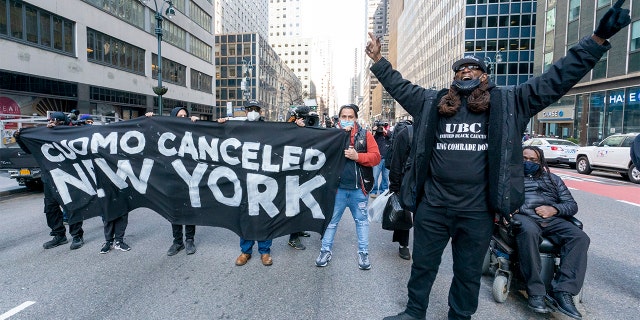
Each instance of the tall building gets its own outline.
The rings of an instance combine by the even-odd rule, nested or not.
[[[312,60],[315,49],[312,45],[312,39],[302,33],[302,29],[304,22],[303,10],[304,0],[291,0],[287,1],[273,0],[269,0],[269,42],[272,47],[281,58],[294,72],[301,81],[302,85],[302,91],[310,98],[316,98],[315,86],[312,80]]]
[[[215,35],[216,90],[217,103],[216,112],[216,117],[225,117],[231,109],[234,116],[244,116],[244,106],[247,100],[258,100],[262,105],[263,116],[268,120],[277,121],[283,120],[288,110],[285,106],[302,104],[303,100],[300,81],[293,72],[280,58],[263,37],[256,33],[241,33]]]
[[[384,105],[388,106],[392,100],[385,90],[380,86],[378,81],[369,70],[372,62],[367,56],[364,65],[365,71],[363,74],[364,77],[361,82],[362,88],[362,100],[360,104],[360,113],[359,118],[371,124],[375,120],[389,120],[389,112],[385,113],[382,106]],[[382,52],[383,56],[388,56],[388,0],[367,0],[366,4],[367,20],[367,33],[373,33],[375,37],[380,38],[382,45]]]
[[[215,0],[215,34],[258,33],[263,39],[268,39],[268,30],[269,24],[268,17],[265,13],[269,11],[269,0],[245,0],[241,1],[235,0]]]
[[[533,133],[565,138],[570,137],[578,139],[581,145],[589,145],[615,133],[640,132],[640,54],[640,0],[631,0],[624,3],[623,7],[631,10],[631,24],[609,40],[613,48],[597,63],[595,68],[588,74],[558,102],[539,113],[532,129]],[[582,37],[591,35],[600,19],[613,3],[609,0],[587,1],[570,0],[562,1],[539,0],[537,6],[537,42],[534,69],[537,74],[547,69],[552,63],[566,54],[567,49],[577,43]]]
[[[76,109],[83,113],[119,117],[127,119],[138,117],[148,111],[158,112],[158,100],[151,87],[157,86],[157,47],[155,8],[153,0],[146,5],[136,0],[109,1],[89,0],[0,0],[0,44],[2,51],[0,62],[0,100],[17,107],[25,115],[45,115],[47,111]],[[205,0],[182,0],[173,2],[176,10],[174,18],[163,20],[162,69],[163,86],[169,88],[163,99],[163,110],[166,114],[174,106],[186,106],[195,114],[206,120],[212,116],[215,99],[213,92],[213,18],[208,12],[213,12],[213,5]]]

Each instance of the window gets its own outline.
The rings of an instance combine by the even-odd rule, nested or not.
[[[195,56],[200,58],[210,63],[212,58],[211,53],[212,49],[209,45],[197,38],[191,35],[191,37],[189,52]],[[229,50],[230,55],[234,55],[231,52],[232,47],[230,47]]]
[[[163,57],[162,62],[162,76],[163,80],[168,82],[183,86],[186,86],[186,67],[176,62],[169,59]],[[157,80],[158,70],[157,66],[158,64],[158,59],[157,54],[152,54],[152,77]]]
[[[547,32],[551,31],[555,29],[555,25],[556,9],[554,8],[548,11],[547,10],[546,19],[546,28],[545,28]]]
[[[71,55],[75,53],[74,30],[75,26],[74,22],[52,14],[48,12],[17,0],[0,0],[0,37],[9,38],[12,40],[34,46]]]
[[[108,13],[141,29],[144,29],[144,6],[138,1],[129,1],[107,0],[82,0]],[[173,0],[174,5],[175,7],[177,1]],[[184,2],[181,0],[177,2]],[[184,12],[184,9],[180,11]]]
[[[570,0],[569,9],[568,20],[571,21],[575,20],[579,18],[580,10],[580,4],[581,0]]]
[[[211,76],[191,68],[191,89],[192,89],[209,93],[212,93],[212,76]]]
[[[118,39],[89,28],[87,28],[87,59],[89,61],[110,66],[130,72],[144,75],[144,61],[145,51],[141,48],[137,47]]]
[[[96,101],[114,102],[120,104],[138,106],[146,106],[146,95],[112,89],[90,86],[90,99]]]
[[[207,31],[211,34],[212,23],[212,19],[210,15],[209,15],[192,1],[190,3],[190,19]]]
[[[629,59],[628,72],[633,72],[640,71],[640,21],[634,21],[631,26],[631,33],[630,50]]]
[[[598,0],[597,3],[597,8],[600,8],[605,6],[609,6],[611,4],[611,0]]]

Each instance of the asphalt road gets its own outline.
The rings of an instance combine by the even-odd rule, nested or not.
[[[410,263],[397,257],[397,245],[391,242],[391,232],[382,230],[379,224],[372,224],[370,232],[371,271],[362,271],[357,268],[355,227],[349,214],[345,214],[336,236],[333,259],[327,268],[319,268],[314,265],[320,246],[319,234],[312,233],[311,238],[302,238],[307,250],[297,251],[286,245],[287,237],[275,239],[272,247],[273,267],[264,267],[256,257],[243,267],[234,266],[234,262],[239,252],[238,237],[228,230],[212,227],[197,227],[196,236],[197,254],[187,256],[183,251],[171,258],[165,255],[172,242],[169,222],[147,208],[131,212],[125,241],[133,248],[128,252],[113,251],[104,255],[98,253],[103,242],[102,223],[98,217],[85,221],[85,246],[75,251],[69,251],[69,244],[45,251],[41,244],[50,239],[42,210],[42,194],[30,192],[6,194],[0,198],[0,319],[317,319],[377,319],[402,311],[406,300],[406,283],[409,277]],[[586,319],[640,319],[640,261],[639,208],[610,198],[574,189],[573,193],[580,206],[579,216],[592,240],[583,303],[578,306]],[[492,277],[484,277],[480,295],[480,306],[473,319],[568,319],[558,314],[539,315],[527,310],[525,298],[519,292],[512,292],[505,303],[495,303],[491,294]],[[447,249],[431,295],[427,319],[446,319],[448,286],[452,276],[450,250]]]

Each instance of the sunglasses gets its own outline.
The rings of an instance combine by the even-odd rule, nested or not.
[[[254,111],[256,112],[260,112],[260,108],[258,107],[253,106],[251,107],[247,107],[244,109],[248,112]]]
[[[479,70],[480,68],[480,66],[479,65],[471,64],[469,65],[462,65],[457,68],[456,71],[457,72],[463,71],[466,68],[470,70]]]

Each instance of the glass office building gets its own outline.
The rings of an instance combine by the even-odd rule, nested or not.
[[[590,145],[616,133],[640,132],[640,54],[640,0],[631,0],[624,3],[623,8],[630,9],[632,23],[609,40],[612,48],[583,79],[558,102],[539,113],[533,127],[533,133],[566,138],[570,137],[578,139],[581,145]],[[538,14],[537,24],[539,28],[536,36],[538,43],[534,69],[536,73],[541,73],[555,61],[565,55],[567,50],[578,42],[580,38],[591,35],[600,19],[612,5],[612,0],[581,1],[577,0],[560,1],[554,0],[538,1]]]
[[[535,44],[536,1],[469,0],[468,0],[465,9],[465,31],[464,35],[465,43],[464,54],[471,53],[484,58],[491,72],[490,74],[494,82],[499,85],[515,85],[524,82],[533,75],[533,52]]]

